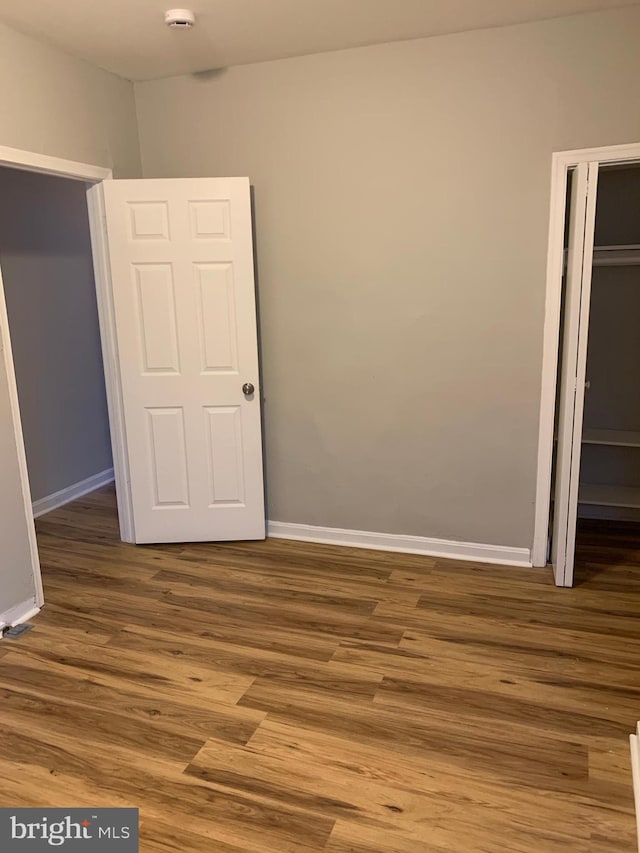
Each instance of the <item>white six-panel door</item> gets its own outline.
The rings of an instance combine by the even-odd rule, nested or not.
[[[249,181],[245,178],[111,180],[103,183],[107,233],[135,539],[137,543],[258,539],[265,537],[260,398]]]
[[[556,586],[572,586],[574,565],[583,416],[593,250],[598,167],[598,162],[579,164],[573,172],[569,216],[569,230],[564,307],[564,325],[561,346],[562,356],[558,410],[558,427],[552,539],[552,563]]]

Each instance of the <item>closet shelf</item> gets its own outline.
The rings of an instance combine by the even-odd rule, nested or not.
[[[593,505],[632,508],[640,508],[640,487],[612,485],[580,484],[579,489],[579,496],[578,503],[585,505]]]
[[[640,447],[640,431],[628,431],[604,429],[596,429],[586,428],[583,430],[582,443],[585,444],[630,447]]]
[[[593,266],[617,266],[640,265],[640,245],[613,245],[609,246],[598,246],[594,247],[593,258]]]
[[[640,265],[640,244],[621,244],[623,245],[594,246],[592,267],[605,266],[627,266]],[[564,251],[564,265],[566,269],[568,254],[566,249]]]

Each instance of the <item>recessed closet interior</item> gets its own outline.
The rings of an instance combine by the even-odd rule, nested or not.
[[[592,262],[583,425],[580,452],[575,578],[577,584],[588,569],[590,555],[614,540],[637,545],[640,528],[640,165],[601,166],[598,173],[594,244]]]
[[[81,490],[82,484],[111,469],[112,462],[85,187],[84,182],[0,167],[0,266],[7,308],[30,487],[35,514],[49,510],[60,492],[68,496],[69,490]]]

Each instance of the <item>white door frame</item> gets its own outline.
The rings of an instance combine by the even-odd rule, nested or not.
[[[603,164],[640,162],[640,142],[621,145],[557,152],[552,155],[551,186],[545,305],[541,393],[534,532],[532,552],[532,562],[534,566],[545,566],[547,562],[552,463],[553,453],[555,405],[558,361],[563,267],[566,191],[569,170],[581,163],[596,162]]]
[[[121,538],[127,542],[135,542],[132,500],[130,492],[126,434],[124,424],[121,387],[118,366],[118,354],[110,280],[104,212],[100,193],[92,191],[94,186],[113,177],[112,169],[53,157],[32,152],[0,146],[0,166],[62,177],[84,182],[87,186],[87,203],[104,371]],[[13,364],[10,351],[7,347],[7,362],[14,427],[18,449],[20,473],[26,503],[25,512],[32,514],[30,491]],[[32,525],[31,536],[31,554],[36,593],[35,612],[44,603],[35,531]],[[0,275],[0,327],[5,337],[10,340],[8,320],[4,304],[4,294]]]

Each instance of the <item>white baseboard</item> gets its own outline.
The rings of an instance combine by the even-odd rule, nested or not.
[[[19,604],[0,614],[0,632],[6,628],[13,627],[27,621],[39,612],[41,608],[35,602],[33,597]]]
[[[439,557],[527,567],[532,566],[530,549],[444,540],[425,537],[399,535],[323,527],[275,521],[268,521],[268,535],[273,537],[379,550],[385,550]]]
[[[636,733],[630,736],[631,761],[632,769],[633,789],[634,793],[639,851],[640,851],[640,723],[638,723]]]
[[[114,472],[113,468],[109,468],[90,477],[69,486],[52,494],[33,502],[32,506],[34,519],[64,505],[109,483],[114,480]]]

